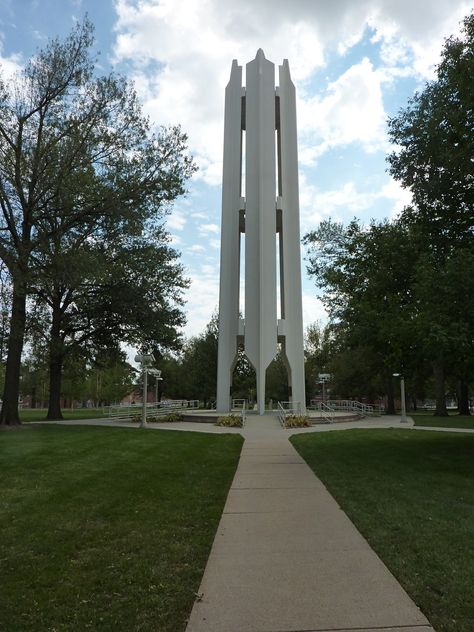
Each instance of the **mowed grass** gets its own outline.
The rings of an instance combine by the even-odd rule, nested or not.
[[[474,416],[460,415],[456,413],[452,413],[447,417],[439,417],[429,413],[420,412],[418,413],[409,413],[409,416],[413,418],[415,426],[421,426],[451,428],[474,429]]]
[[[45,426],[0,432],[0,577],[0,629],[10,632],[23,631],[134,630],[160,632],[178,632],[184,629],[195,598],[241,449],[242,438],[235,435],[212,436],[200,433],[92,427],[65,427]]]
[[[473,632],[474,623],[474,434],[400,430],[361,430],[294,435],[291,441],[365,537],[425,614],[438,632]]]
[[[104,417],[104,413],[102,408],[82,408],[78,409],[63,409],[62,412],[64,419],[99,419]],[[20,419],[22,422],[37,421],[42,421],[46,419],[47,409],[21,409],[19,412]]]

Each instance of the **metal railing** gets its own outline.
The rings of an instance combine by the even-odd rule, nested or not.
[[[232,409],[234,409],[239,408],[237,409],[248,407],[248,400],[244,398],[240,398],[242,399],[232,399]]]
[[[330,400],[328,403],[336,410],[353,412],[353,413],[363,417],[374,413],[374,407],[371,405],[365,404],[361,402],[353,400]]]
[[[146,403],[146,411],[147,417],[163,417],[173,412],[191,407],[197,407],[195,403],[198,400],[168,400],[170,401],[155,403]],[[143,408],[143,404],[139,404],[112,406],[103,409],[104,413],[111,419],[129,419],[141,416]]]
[[[277,402],[277,415],[280,422],[280,423],[284,429],[286,425],[286,411],[283,407],[281,402]]]
[[[246,422],[246,400],[243,400],[243,403],[241,413],[242,427],[244,427]]]
[[[280,422],[283,427],[286,427],[286,417],[289,415],[298,415],[298,416],[302,414],[302,409],[301,402],[297,402],[283,401],[284,402],[277,401],[277,415]]]
[[[365,416],[379,414],[383,411],[383,406],[378,406],[378,407],[353,400],[328,400],[325,404],[335,411],[348,411],[363,417]],[[311,407],[319,410],[322,403],[318,400],[311,400]]]
[[[328,423],[334,423],[335,411],[330,405],[326,403],[320,402],[320,408],[318,409],[321,414],[321,416],[327,424]]]
[[[278,405],[282,407],[282,409],[286,411],[286,414],[290,414],[301,415],[302,413],[302,409],[301,402],[300,402],[285,401],[281,402],[279,400]]]

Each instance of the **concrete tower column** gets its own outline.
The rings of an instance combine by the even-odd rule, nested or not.
[[[276,268],[276,205],[275,134],[275,71],[273,63],[265,59],[263,52],[260,48],[256,58],[246,66],[246,85],[245,124],[246,130],[245,203],[245,353],[256,371],[258,412],[263,415],[265,408],[265,377],[266,369],[277,353]]]
[[[256,371],[258,412],[263,415],[265,408],[265,371],[276,355],[280,342],[287,371],[292,401],[305,410],[304,361],[301,293],[301,279],[295,89],[290,77],[287,59],[279,69],[279,87],[275,89],[275,68],[259,48],[255,59],[246,65],[246,89],[242,88],[242,68],[233,62],[230,80],[226,90],[222,208],[221,267],[219,321],[218,381],[217,408],[222,412],[230,410],[230,393],[232,373],[236,361],[238,340],[244,341],[246,355]],[[245,320],[239,320],[240,256],[240,233],[245,233]],[[277,233],[279,240],[280,280],[280,303],[281,319],[277,321],[277,290],[276,249]],[[245,163],[245,196],[241,190],[243,160]],[[245,157],[242,140],[245,133]]]
[[[220,276],[219,325],[217,398],[217,410],[224,412],[230,410],[231,386],[231,378],[237,352],[237,341],[239,318],[240,251],[239,213],[241,198],[242,158],[242,101],[243,97],[242,80],[242,67],[234,60],[232,66],[230,79],[226,89],[224,132],[221,244]]]

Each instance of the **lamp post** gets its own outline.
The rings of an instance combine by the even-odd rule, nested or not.
[[[330,380],[331,374],[321,373],[318,374],[319,381],[322,385],[322,403],[325,404],[326,398],[325,388],[325,384]]]
[[[158,387],[159,381],[162,381],[163,379],[161,376],[161,370],[155,369],[149,369],[148,372],[155,377],[156,382],[155,383],[155,404],[158,404]]]
[[[154,361],[154,356],[151,354],[137,354],[135,357],[135,362],[139,363],[142,369],[143,378],[142,417],[140,425],[143,428],[147,426],[146,419],[147,392],[147,381],[148,371],[151,365]]]
[[[394,373],[393,376],[396,377],[400,377],[401,400],[401,417],[400,421],[407,424],[408,420],[406,416],[406,411],[405,392],[404,377],[399,373]]]

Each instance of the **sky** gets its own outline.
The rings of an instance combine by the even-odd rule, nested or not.
[[[183,331],[187,337],[201,333],[218,307],[224,96],[233,58],[244,67],[261,47],[276,67],[287,58],[297,93],[301,235],[317,227],[320,221],[328,218],[345,223],[356,217],[363,222],[395,217],[412,197],[387,172],[386,154],[392,150],[387,135],[387,118],[394,115],[433,77],[445,37],[459,32],[461,19],[472,10],[472,0],[249,0],[27,0],[0,0],[0,63],[7,74],[18,68],[51,37],[66,35],[77,20],[88,14],[96,29],[95,51],[99,53],[98,73],[119,72],[133,80],[143,106],[153,125],[180,124],[189,137],[189,147],[200,170],[189,183],[186,197],[178,199],[166,223],[174,245],[180,252],[191,286],[186,295],[187,324]],[[306,271],[305,254],[302,248],[303,312],[304,325],[327,318],[315,287]]]

